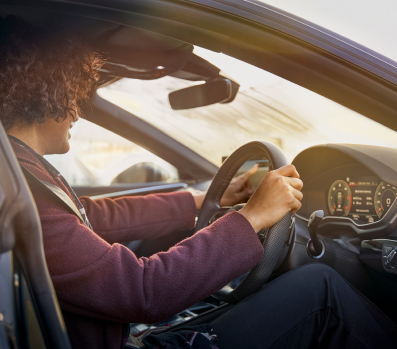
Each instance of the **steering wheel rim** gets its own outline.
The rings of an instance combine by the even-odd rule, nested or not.
[[[211,219],[221,210],[220,201],[226,189],[234,176],[243,163],[255,155],[265,155],[270,163],[270,169],[276,169],[289,164],[283,152],[275,144],[265,141],[252,141],[240,147],[227,158],[215,175],[208,190],[202,205],[196,226],[195,231],[198,231],[207,226]],[[235,304],[260,289],[265,283],[273,271],[280,253],[289,234],[291,223],[291,212],[290,212],[273,226],[264,232],[263,237],[263,241],[264,253],[262,261],[250,271],[240,284],[234,289],[227,286],[213,295],[219,299],[228,303]]]

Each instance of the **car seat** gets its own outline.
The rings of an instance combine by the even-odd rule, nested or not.
[[[0,348],[47,348],[72,349],[70,344],[61,312],[45,260],[41,226],[37,209],[26,181],[4,130],[0,122]]]

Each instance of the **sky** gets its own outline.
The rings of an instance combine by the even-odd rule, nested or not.
[[[397,0],[290,0],[266,0],[261,2],[268,4],[303,18],[335,32],[361,44],[385,56],[397,61],[397,22],[396,18],[397,8]]]

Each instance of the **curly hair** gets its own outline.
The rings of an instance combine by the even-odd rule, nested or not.
[[[14,16],[8,16],[0,19],[0,119],[6,131],[16,125],[21,126],[44,123],[48,118],[53,118],[58,122],[65,119],[70,113],[81,114],[81,109],[83,105],[93,93],[99,79],[98,69],[102,66],[103,62],[101,55],[95,51],[83,40],[81,34],[62,32],[52,33]]]

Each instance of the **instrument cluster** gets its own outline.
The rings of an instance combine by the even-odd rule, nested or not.
[[[337,216],[347,216],[362,223],[371,223],[381,219],[391,206],[396,198],[397,194],[397,187],[380,180],[374,176],[358,176],[356,177],[347,177],[343,179],[339,179],[333,182],[328,191],[328,207],[330,215]]]

